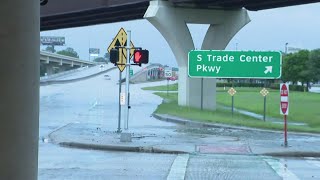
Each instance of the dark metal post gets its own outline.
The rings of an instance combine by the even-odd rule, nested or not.
[[[232,118],[234,114],[234,95],[232,95],[232,110],[231,108],[232,112]],[[234,81],[232,78],[232,88],[234,88]]]
[[[203,78],[201,78],[201,110],[203,110]]]
[[[121,97],[122,81],[121,83],[122,79],[122,73],[123,72],[119,71],[119,106],[118,113],[119,111],[118,116],[118,126],[117,133],[120,133],[121,131],[121,106],[120,101]]]
[[[284,146],[287,147],[288,146],[287,135],[287,115],[284,115]]]
[[[169,82],[169,78],[167,78],[167,97],[168,99],[168,94]]]
[[[232,116],[233,118],[234,110],[234,96],[232,96]]]
[[[263,120],[266,121],[266,96],[264,96],[264,111]]]
[[[266,94],[264,97],[264,109],[263,120],[266,121]],[[264,87],[265,88],[266,88],[267,80],[265,80]]]

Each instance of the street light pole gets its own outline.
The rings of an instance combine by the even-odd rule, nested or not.
[[[285,43],[285,54],[287,54],[287,49],[288,43]]]

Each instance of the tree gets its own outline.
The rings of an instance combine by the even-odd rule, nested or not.
[[[110,62],[110,56],[109,52],[106,52],[104,56],[105,59],[107,63]]]
[[[295,65],[296,64],[295,59],[296,61],[296,57],[295,54],[288,54],[283,57],[282,74],[282,80],[285,82],[291,81],[294,85],[298,80],[298,70]]]
[[[64,50],[58,51],[57,54],[59,54],[72,57],[79,58],[79,56],[77,52],[72,48],[69,47]]]
[[[309,83],[312,81],[312,74],[310,68],[308,68],[309,58],[309,53],[311,53],[307,50],[302,50],[297,53],[297,64],[299,71],[298,76],[298,80],[303,83],[301,84],[307,83],[308,88],[309,87]]]
[[[102,57],[98,57],[96,58],[92,61],[99,62],[106,62],[106,59]]]
[[[51,52],[51,53],[55,53],[56,51],[54,48],[54,46],[47,46],[44,51]]]
[[[309,68],[311,73],[313,83],[314,82],[316,82],[320,80],[320,49],[314,49],[316,50],[312,50],[309,55],[308,68]]]
[[[308,65],[309,61],[309,51],[307,50],[302,50],[298,52],[284,56],[283,61],[283,73],[282,80],[285,82],[290,81],[294,84],[296,84],[299,80],[302,84],[306,83],[309,87],[309,84],[312,80],[313,79],[311,71]]]

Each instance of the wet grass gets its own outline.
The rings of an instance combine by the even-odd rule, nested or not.
[[[297,122],[302,122],[307,124],[311,127],[320,128],[320,94],[315,93],[303,92],[296,92],[290,91],[289,98],[289,110],[288,121]],[[248,89],[234,88],[238,91],[234,98],[234,102],[235,108],[241,109],[257,113],[258,114],[263,114],[263,97],[260,93],[261,88],[253,88],[249,91]],[[273,117],[281,119],[284,117],[280,113],[280,95],[279,91],[275,90],[271,90],[266,99],[266,115],[269,117]],[[227,90],[223,91],[217,92],[217,103],[227,106],[231,106],[231,96],[227,92]]]
[[[167,114],[188,119],[197,121],[217,123],[228,124],[232,125],[250,127],[266,129],[279,130],[283,130],[283,125],[279,124],[275,124],[270,122],[263,122],[262,120],[251,117],[237,113],[234,113],[233,118],[230,111],[218,108],[216,111],[210,111],[193,108],[182,106],[178,106],[177,99],[177,93],[170,93],[167,97],[166,93],[156,92],[155,94],[163,98],[171,100],[170,102],[159,105],[155,113],[163,114]],[[310,127],[293,125],[289,125],[288,128],[289,131],[306,132],[311,132],[320,133],[320,127]]]
[[[144,90],[160,91],[167,91],[167,86],[165,85],[160,85],[162,86],[157,86],[147,87],[141,88]],[[178,89],[178,84],[176,83],[172,84],[169,84],[168,87],[168,91],[177,91]]]
[[[320,129],[320,93],[298,92],[290,91],[289,99],[290,105],[289,110],[288,121],[305,123],[309,126],[313,128]],[[235,87],[237,92],[234,98],[234,107],[238,109],[245,110],[259,114],[263,114],[263,105],[264,99],[260,92],[262,88]],[[280,114],[280,95],[279,90],[268,89],[269,93],[266,99],[266,116],[276,118],[283,119],[283,115]],[[225,88],[219,87],[217,89],[217,103],[224,106],[231,107],[231,96],[227,93],[228,87]],[[167,87],[156,86],[158,87],[149,87],[150,89],[157,90],[162,91],[160,90]],[[171,91],[177,91],[177,84],[173,84],[171,87]]]

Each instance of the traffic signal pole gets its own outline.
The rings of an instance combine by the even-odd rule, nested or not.
[[[127,105],[126,112],[126,116],[124,125],[124,129],[127,130],[128,130],[129,113],[129,107],[130,109],[129,100],[129,93],[130,95],[129,89],[130,73],[130,52],[131,46],[130,48],[131,36],[131,32],[129,29],[127,32],[127,44],[126,51],[127,55],[126,56],[127,60],[126,67],[126,99],[125,97],[126,103],[126,107]]]
[[[122,73],[123,72],[119,71],[119,100],[118,115],[118,126],[117,133],[120,133],[121,131],[121,101],[120,103],[121,99],[121,95],[122,83]]]

